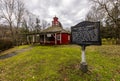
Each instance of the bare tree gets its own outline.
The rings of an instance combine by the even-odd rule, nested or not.
[[[93,5],[91,8],[91,9],[87,15],[86,14],[86,19],[84,20],[91,21],[102,21],[104,14],[104,12],[103,11],[99,9],[97,5]]]
[[[26,14],[24,16],[24,20],[26,21],[29,31],[31,31],[31,32],[35,30],[36,22],[36,20],[37,16],[26,10]]]
[[[12,40],[14,40],[14,34],[13,29],[14,15],[14,9],[15,1],[13,0],[0,0],[0,7],[1,5],[0,10],[1,14],[0,15],[3,19],[4,18],[9,25],[11,33]]]
[[[23,1],[22,3],[21,0],[16,0],[15,9],[15,15],[16,21],[16,25],[17,31],[19,27],[20,27],[23,20],[23,16],[25,12],[25,9]]]
[[[103,22],[107,25],[109,25],[109,27],[115,27],[112,29],[115,29],[116,33],[115,39],[116,38],[120,39],[120,32],[119,34],[120,30],[120,0],[90,0],[90,2],[91,2],[93,7],[95,8],[93,10],[92,8],[92,13],[90,10],[90,13],[88,13],[87,18],[87,19],[91,19],[95,20],[93,19],[100,20],[101,18],[102,22]],[[96,16],[93,15],[98,15]]]
[[[22,27],[23,27],[28,30],[29,30],[29,33],[32,33],[36,31],[37,30],[41,30],[41,27],[40,22],[41,24],[39,17],[36,15],[32,13],[27,10],[25,10],[25,14],[23,16]],[[27,31],[27,33],[28,33],[28,32]]]
[[[48,21],[42,20],[41,24],[42,26],[43,31],[49,24],[46,22]]]
[[[36,18],[36,24],[35,29],[37,33],[41,31],[40,20],[41,19]]]
[[[20,37],[19,38],[20,34],[19,36],[20,32],[19,29],[21,25],[21,24],[23,21],[23,16],[25,12],[25,10],[24,3],[20,0],[16,0],[15,3],[15,13],[14,11],[16,21],[15,32],[15,38],[17,46],[19,42],[20,41],[18,41]]]
[[[118,18],[120,15],[120,1],[118,0],[90,0],[92,1],[99,6],[99,9],[103,11],[105,15],[104,17],[107,16],[105,17],[109,17],[116,27],[118,27],[118,23],[117,22]]]
[[[1,5],[0,9],[1,15],[0,13],[0,18],[5,19],[5,20],[9,26],[9,28],[11,32],[11,36],[12,40],[14,43],[15,44],[18,39],[18,29],[20,26],[21,21],[23,16],[25,7],[24,8],[24,3],[19,0],[0,0],[0,7]]]

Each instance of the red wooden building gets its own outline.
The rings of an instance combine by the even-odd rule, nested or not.
[[[40,36],[40,43],[42,44],[55,45],[65,44],[69,44],[70,42],[70,32],[69,32],[64,29],[63,28],[60,22],[59,22],[57,17],[54,17],[52,22],[52,26],[47,28],[48,29],[43,29],[45,30],[41,31]]]

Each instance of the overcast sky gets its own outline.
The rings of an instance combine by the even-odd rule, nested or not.
[[[90,8],[90,4],[89,4],[88,0],[23,0],[25,1],[25,5],[28,9],[28,10],[34,14],[38,15],[40,18],[45,20],[49,23],[51,24],[51,22],[54,16],[56,15],[59,19],[60,22],[62,23],[63,27],[69,27],[73,26],[82,21],[85,19],[85,16],[88,12]]]

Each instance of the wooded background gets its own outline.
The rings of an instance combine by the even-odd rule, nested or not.
[[[40,17],[32,13],[25,7],[25,3],[20,0],[0,0],[0,21],[3,23],[1,24],[0,25],[0,44],[2,44],[2,42],[7,40],[7,43],[9,39],[9,42],[13,45],[17,45],[22,44],[19,42],[26,39],[24,37],[22,40],[21,35],[22,34],[34,33],[38,33],[42,30],[51,25],[45,20],[38,18]],[[113,42],[113,44],[120,44],[120,0],[89,0],[90,5],[91,3],[91,8],[86,16],[85,20],[94,22],[99,21],[101,22],[101,35],[102,39],[107,40],[112,40]],[[67,30],[70,31],[70,27],[67,28]]]

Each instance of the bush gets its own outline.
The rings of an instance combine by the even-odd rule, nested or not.
[[[106,38],[102,39],[102,44],[105,45],[116,45],[116,40],[114,39],[109,39],[111,38],[105,39]]]
[[[120,39],[117,39],[116,44],[120,45]]]
[[[5,50],[11,48],[13,45],[12,41],[5,39],[0,39],[0,50]]]

